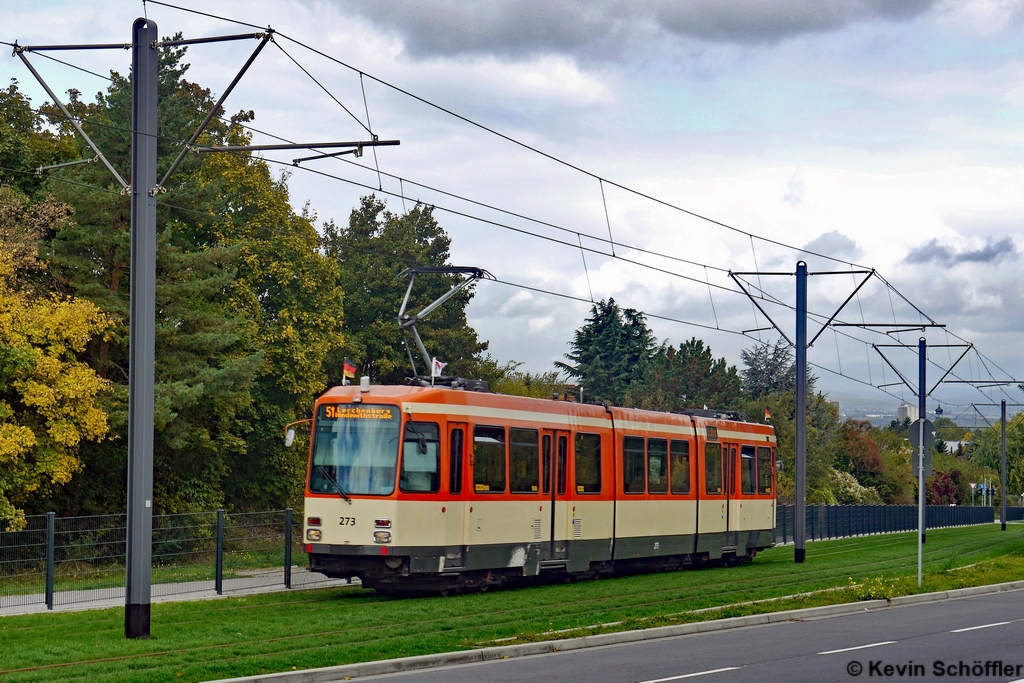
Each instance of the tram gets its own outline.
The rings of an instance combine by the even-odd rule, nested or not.
[[[593,578],[613,573],[669,570],[711,562],[744,562],[773,544],[776,503],[776,439],[772,426],[742,421],[738,415],[705,410],[679,414],[502,395],[453,387],[370,386],[365,378],[362,385],[332,388],[315,401],[302,533],[312,570],[337,578],[359,577],[363,586],[385,594],[426,591],[444,593],[549,578]]]

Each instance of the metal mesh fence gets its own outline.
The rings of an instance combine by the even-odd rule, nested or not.
[[[126,519],[125,514],[60,518],[55,518],[53,576],[53,601],[55,605],[124,598]]]
[[[31,606],[45,603],[46,560],[47,538],[46,515],[32,515],[21,520],[0,518],[0,609]]]
[[[873,534],[916,530],[918,526],[918,509],[916,505],[808,505],[805,510],[806,514],[805,522],[806,540],[817,540]],[[939,528],[994,523],[994,508],[978,506],[926,506],[926,528]],[[775,542],[785,544],[793,541],[795,505],[778,505],[776,515]]]
[[[216,512],[205,512],[153,516],[153,572],[154,596],[164,596],[206,592],[213,588],[214,570],[216,559]]]
[[[154,599],[185,594],[215,594],[310,585],[333,581],[308,569],[301,537],[301,520],[288,510],[225,514],[224,511],[153,516],[152,595]],[[16,519],[0,519],[0,612],[99,602],[122,603],[125,593],[126,514],[57,518],[52,513]],[[291,533],[293,524],[299,533]]]

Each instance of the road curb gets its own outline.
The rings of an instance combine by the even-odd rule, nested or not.
[[[290,671],[227,679],[217,679],[217,683],[320,683],[463,664],[467,664],[644,641],[791,621],[808,620],[861,612],[1024,589],[1024,580],[1005,583],[883,599],[863,601],[683,624],[554,640],[400,658],[296,671]]]

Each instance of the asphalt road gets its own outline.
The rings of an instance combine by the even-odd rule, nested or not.
[[[774,683],[877,680],[1010,681],[1024,680],[1024,590],[805,621],[792,622],[529,657],[366,678],[372,680],[459,683],[543,681],[602,683],[663,683],[694,680],[703,683],[765,682]]]

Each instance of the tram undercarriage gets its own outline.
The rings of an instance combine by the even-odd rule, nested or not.
[[[378,594],[396,596],[434,594],[444,595],[501,588],[597,579],[605,577],[676,571],[706,567],[739,565],[751,562],[758,551],[775,544],[757,544],[758,537],[768,535],[752,532],[749,544],[737,551],[737,547],[724,547],[719,553],[703,552],[609,560],[588,560],[548,559],[538,552],[534,561],[525,561],[516,566],[475,568],[463,566],[445,566],[446,555],[432,554],[425,548],[405,555],[402,548],[388,555],[372,554],[357,554],[365,548],[346,547],[343,554],[310,552],[310,569],[332,578],[343,579],[358,578],[364,588],[375,590]],[[379,552],[379,547],[366,547],[366,551]],[[469,555],[464,550],[457,554],[463,558]]]

